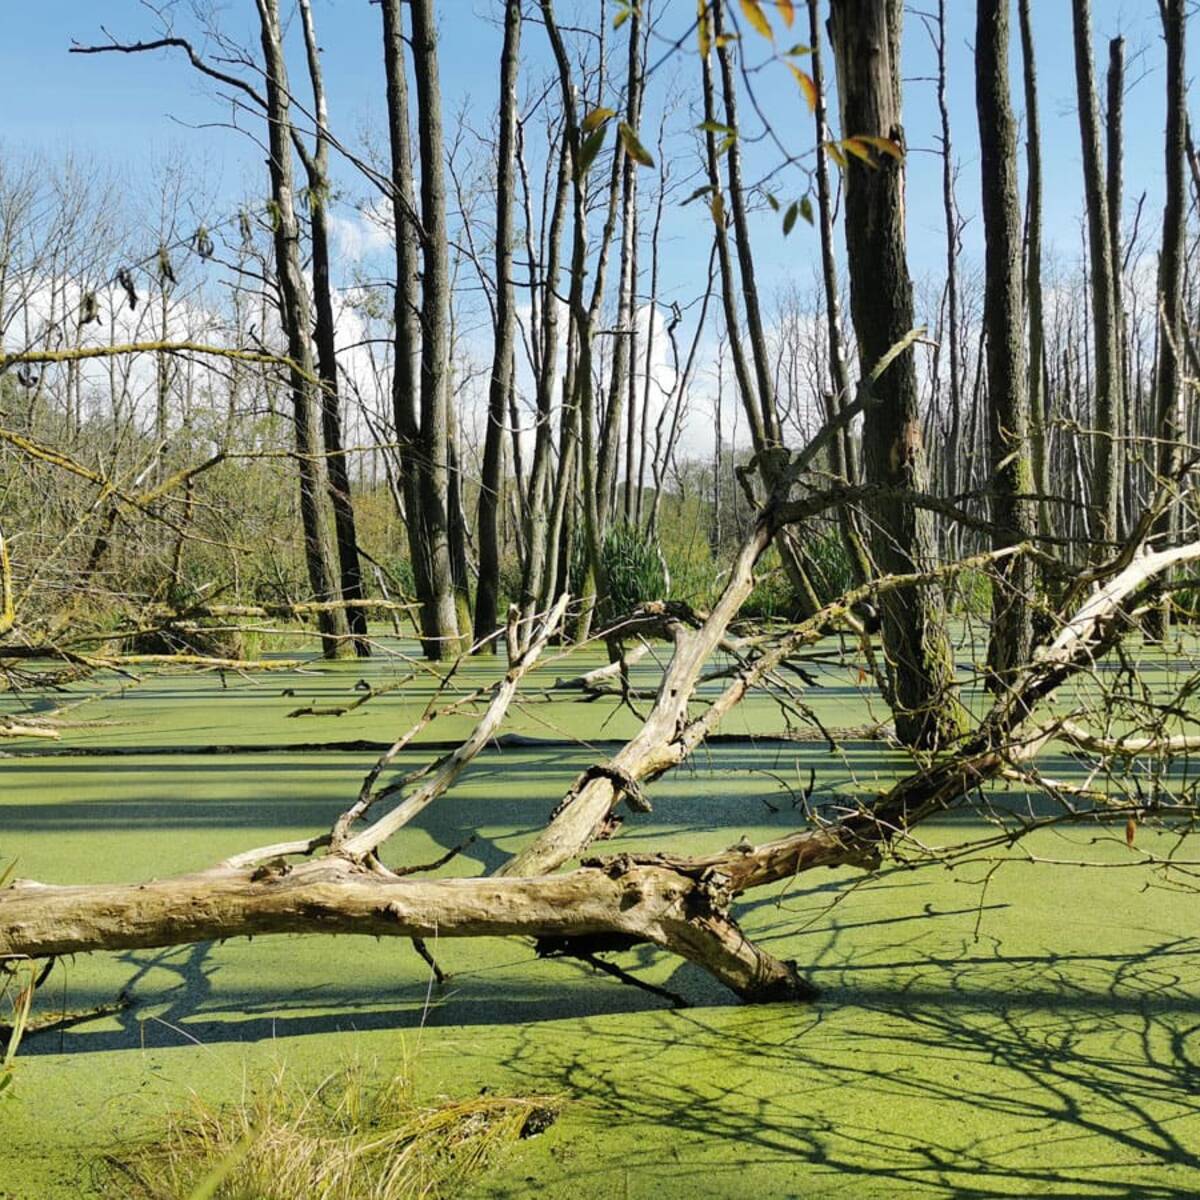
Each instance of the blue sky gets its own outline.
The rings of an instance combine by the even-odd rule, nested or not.
[[[123,40],[155,36],[154,16],[137,0],[6,0],[6,36],[0,72],[0,142],[11,147],[37,147],[52,156],[69,147],[93,155],[136,184],[169,150],[182,148],[200,167],[220,206],[261,190],[261,155],[247,140],[223,128],[189,129],[227,116],[210,85],[196,77],[177,54],[80,56],[67,53],[72,41],[104,41],[101,25]],[[1121,32],[1128,40],[1126,214],[1144,189],[1147,194],[1147,220],[1155,227],[1161,207],[1163,71],[1156,0],[1094,0],[1097,64],[1102,89],[1108,37]],[[1079,139],[1075,108],[1069,0],[1034,0],[1044,138],[1047,220],[1050,238],[1068,257],[1078,254],[1081,199]],[[362,0],[315,0],[334,127],[351,143],[382,126],[383,90],[378,8]],[[907,17],[905,39],[905,119],[909,145],[909,237],[914,274],[938,273],[944,253],[939,159],[926,151],[936,146],[937,118],[932,84],[919,78],[933,73],[930,41],[915,11],[932,0],[919,0]],[[464,105],[477,126],[486,129],[494,104],[499,47],[498,0],[441,0],[442,64],[447,118]],[[971,222],[966,238],[967,258],[978,261],[978,176],[971,50],[975,6],[968,0],[950,0],[950,97],[956,155],[960,162],[959,205]],[[801,223],[785,244],[778,232],[778,218],[764,214],[755,224],[765,285],[769,290],[793,276],[807,283],[816,260],[816,237]],[[776,63],[756,74],[763,105],[773,112],[780,134],[795,148],[812,148],[811,123],[788,74]],[[694,292],[704,256],[695,253],[697,230],[705,215],[698,205],[670,214],[664,269],[681,296]],[[659,71],[651,83],[651,108],[668,96],[689,98],[697,92],[695,55],[689,49]],[[530,77],[549,69],[544,32],[531,23],[525,31],[524,55]],[[594,25],[600,14],[600,0],[560,0],[560,20]],[[669,29],[684,29],[695,11],[692,0],[657,0]],[[227,0],[221,11],[224,28],[249,30],[250,0]],[[768,152],[749,148],[748,176],[767,168]],[[1021,112],[1019,47],[1013,46],[1014,105]],[[365,198],[369,190],[361,180],[346,179],[348,195]],[[802,192],[805,179],[796,171],[780,192]],[[685,110],[677,119],[684,130],[690,124]],[[805,40],[798,28],[787,41]],[[684,139],[677,154],[690,155]]]

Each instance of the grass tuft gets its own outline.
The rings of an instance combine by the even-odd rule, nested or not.
[[[216,1108],[195,1097],[187,1109],[169,1118],[165,1128],[122,1153],[108,1156],[105,1194],[137,1200],[402,1200],[454,1196],[521,1139],[542,1131],[555,1121],[562,1102],[552,1096],[502,1097],[484,1094],[468,1099],[418,1103],[407,1075],[376,1078],[363,1066],[355,1065],[335,1072],[314,1089],[300,1084],[282,1068],[261,1084],[248,1086],[241,1102]]]

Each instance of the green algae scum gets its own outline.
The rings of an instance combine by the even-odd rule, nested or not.
[[[747,896],[735,915],[748,934],[777,957],[795,960],[822,991],[816,1003],[742,1006],[701,971],[647,945],[607,955],[605,960],[687,1001],[685,1008],[570,959],[540,959],[526,940],[467,939],[429,943],[444,983],[406,941],[288,935],[60,960],[40,990],[0,1108],[0,1198],[194,1194],[142,1190],[130,1167],[190,1110],[246,1112],[247,1098],[283,1085],[314,1096],[349,1069],[373,1081],[404,1080],[411,1113],[468,1112],[476,1104],[527,1104],[511,1135],[485,1153],[465,1148],[484,1118],[467,1116],[451,1141],[455,1172],[416,1174],[403,1191],[330,1191],[311,1194],[612,1197],[1193,1196],[1200,1190],[1200,1004],[1195,895],[1128,865],[1124,840],[1101,829],[1039,831],[1017,849],[962,864],[814,872]],[[0,767],[0,870],[51,883],[138,881],[199,869],[251,846],[318,834],[350,803],[380,750],[416,718],[438,681],[429,671],[379,658],[278,673],[148,673],[136,680],[95,679],[31,707],[66,706],[57,742],[8,742]],[[804,822],[804,798],[873,792],[908,769],[909,760],[879,739],[783,742],[779,708],[764,697],[740,705],[718,739],[649,790],[653,812],[630,814],[610,849],[702,853],[779,836]],[[531,838],[582,768],[612,752],[640,723],[618,700],[547,692],[553,681],[602,661],[579,652],[545,663],[527,679],[504,728],[521,736],[481,753],[457,787],[420,815],[386,851],[390,862],[428,863],[475,837],[439,874],[485,875]],[[878,703],[841,667],[805,694],[827,728],[862,728],[881,717]],[[424,763],[470,728],[477,709],[440,720],[397,761],[400,771]],[[983,810],[921,827],[931,846],[984,830]],[[494,680],[503,668],[487,657],[460,668],[462,690]],[[1042,767],[1060,780],[1084,774],[1069,754],[1048,753]],[[633,670],[634,686],[654,687],[658,672],[650,658]],[[5,697],[5,711],[29,713],[30,697]],[[527,1111],[545,1103],[549,1116],[526,1127]],[[333,715],[365,693],[380,693],[350,712]],[[1140,829],[1139,848],[1169,835]]]

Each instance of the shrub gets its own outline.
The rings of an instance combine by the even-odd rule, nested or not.
[[[601,561],[607,581],[608,595],[604,598],[606,615],[615,618],[644,602],[665,598],[667,582],[663,558],[657,542],[635,527],[622,522],[608,529],[601,552]]]
[[[805,542],[804,547],[805,557],[810,579],[818,598],[823,605],[839,598],[853,587],[855,582],[851,561],[840,532],[836,527],[828,526]]]

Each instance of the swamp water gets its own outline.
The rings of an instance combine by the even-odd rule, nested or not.
[[[738,919],[774,955],[796,959],[824,993],[813,1006],[742,1007],[695,968],[647,947],[612,957],[622,966],[689,999],[683,1011],[574,962],[539,960],[521,940],[457,940],[429,946],[451,978],[440,988],[407,942],[360,938],[272,937],[174,949],[84,956],[58,964],[38,998],[37,1013],[85,1009],[127,994],[134,1003],[116,1014],[26,1038],[11,1094],[0,1098],[0,1199],[91,1196],[101,1156],[130,1137],[145,1136],[192,1092],[219,1103],[280,1064],[315,1082],[350,1061],[410,1072],[424,1095],[555,1093],[569,1101],[556,1125],[522,1145],[476,1185],[477,1196],[751,1197],[1068,1195],[1190,1197],[1200,1193],[1200,936],[1193,893],[1166,889],[1143,871],[1011,863],[990,876],[985,868],[818,872],[748,897]],[[130,881],[197,869],[250,846],[318,833],[349,803],[378,752],[345,743],[387,743],[416,718],[437,682],[422,666],[381,659],[246,676],[159,672],[126,687],[107,677],[73,690],[98,697],[65,715],[78,724],[51,746],[9,742],[0,764],[0,860],[18,859],[17,875],[52,882]],[[386,848],[385,862],[427,863],[475,833],[477,839],[442,874],[486,873],[532,836],[580,769],[610,753],[638,722],[614,703],[538,690],[599,662],[577,653],[531,674],[505,726],[532,741],[482,753],[461,782]],[[632,815],[604,852],[665,847],[696,853],[779,836],[800,822],[794,799],[814,779],[815,796],[872,791],[905,770],[906,758],[878,740],[792,743],[752,739],[714,745],[648,790],[654,812]],[[828,727],[863,726],[886,715],[843,667],[804,695]],[[1121,837],[1044,832],[1028,848],[1043,856],[1121,863]],[[773,702],[756,698],[735,712],[724,732],[762,736],[785,723]],[[407,684],[341,716],[318,714],[362,698],[361,679],[378,689],[412,672]],[[460,739],[473,723],[469,712],[436,722],[424,739]],[[463,690],[496,677],[498,663],[479,659],[460,672]],[[923,827],[931,842],[965,836],[967,821]],[[1081,769],[1067,754],[1048,754],[1046,771],[1061,778]],[[403,770],[432,757],[419,743],[398,761]],[[653,688],[656,668],[644,659],[633,682]]]

